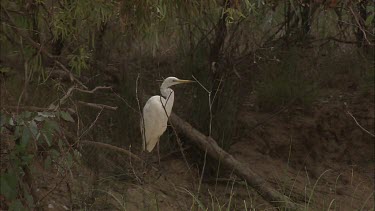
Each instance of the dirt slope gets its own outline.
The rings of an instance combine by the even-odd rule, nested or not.
[[[314,104],[313,108],[307,110],[300,108],[293,107],[286,109],[282,114],[271,119],[261,126],[254,128],[252,127],[272,115],[259,112],[255,112],[251,101],[244,104],[240,117],[241,126],[240,130],[241,138],[231,148],[230,153],[249,164],[257,172],[279,186],[283,192],[284,186],[292,186],[293,190],[286,190],[293,197],[302,202],[310,200],[310,192],[316,183],[311,200],[312,207],[323,209],[330,207],[339,210],[350,210],[363,208],[369,210],[374,208],[373,192],[374,188],[374,138],[360,129],[352,118],[347,112],[351,112],[361,126],[374,133],[374,101],[373,94],[366,97],[359,94],[355,96],[343,93],[333,92],[327,97]]]

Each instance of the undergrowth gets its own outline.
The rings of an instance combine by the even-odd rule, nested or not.
[[[317,91],[315,88],[315,81],[308,77],[308,71],[307,67],[299,67],[297,64],[300,57],[296,51],[292,50],[280,61],[272,64],[268,64],[262,67],[261,80],[256,85],[255,89],[257,94],[258,104],[261,110],[272,111],[279,109],[290,103],[295,103],[304,106],[310,106],[317,96]]]

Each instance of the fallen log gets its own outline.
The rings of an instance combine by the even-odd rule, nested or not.
[[[265,199],[277,208],[282,209],[294,210],[298,210],[298,206],[294,203],[286,196],[282,194],[276,190],[271,186],[262,178],[249,168],[246,164],[235,159],[232,155],[228,153],[218,146],[216,141],[210,137],[206,136],[193,127],[188,123],[177,116],[176,114],[172,113],[169,119],[170,122],[178,132],[186,136],[190,141],[194,142],[197,146],[203,150],[207,150],[208,155],[209,155],[215,159],[220,160],[222,164],[228,168],[233,169],[236,174],[241,177]]]

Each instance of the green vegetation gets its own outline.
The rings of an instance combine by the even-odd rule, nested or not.
[[[18,210],[33,209],[37,208],[37,199],[35,199],[35,193],[33,175],[38,174],[33,165],[34,160],[42,151],[44,156],[44,168],[49,171],[52,165],[58,164],[61,171],[66,171],[72,168],[74,157],[80,154],[77,150],[69,151],[67,147],[66,142],[61,135],[61,121],[74,122],[74,119],[66,111],[54,112],[30,112],[26,111],[14,116],[9,116],[5,114],[1,113],[1,133],[5,135],[2,139],[2,146],[11,145],[7,147],[7,156],[2,158],[7,161],[6,166],[7,171],[1,173],[0,177],[1,183],[1,193],[5,198],[8,203],[9,210]]]
[[[304,106],[310,106],[317,96],[317,86],[313,79],[305,73],[309,72],[308,67],[297,64],[302,62],[303,58],[300,58],[296,51],[291,50],[285,57],[281,58],[281,61],[271,66],[266,66],[267,69],[260,69],[264,72],[263,77],[256,87],[257,97],[260,109],[263,110],[269,110],[274,111],[283,107],[291,103]]]
[[[119,209],[127,209],[129,197],[124,192],[108,190],[105,185],[115,189],[120,182],[126,181],[125,189],[131,184],[139,187],[159,179],[147,178],[149,167],[122,155],[87,143],[98,142],[124,148],[154,164],[170,158],[184,159],[184,166],[194,178],[191,187],[174,187],[168,191],[184,195],[190,208],[220,210],[253,209],[255,191],[238,203],[234,189],[239,182],[235,179],[227,183],[225,191],[229,193],[224,200],[214,193],[197,190],[195,186],[201,187],[203,178],[228,176],[227,169],[217,167],[222,164],[191,144],[172,127],[163,135],[157,160],[149,158],[140,151],[139,113],[147,96],[159,93],[160,80],[168,76],[190,79],[194,76],[201,84],[176,88],[176,103],[174,110],[202,133],[213,138],[226,151],[262,123],[263,116],[296,106],[310,109],[327,95],[327,89],[340,89],[336,97],[358,91],[367,99],[373,95],[375,80],[373,64],[374,48],[374,7],[371,1],[359,1],[235,0],[179,1],[157,0],[132,1],[120,0],[3,0],[0,5],[1,25],[0,35],[1,155],[1,184],[0,209],[9,210],[41,209],[49,205],[48,198],[57,188],[72,181],[87,180],[84,170],[94,171],[94,182],[62,191],[70,194],[70,209],[92,209],[98,195]],[[255,127],[240,134],[240,120],[243,110],[263,115],[260,119],[254,117]],[[35,188],[43,174],[54,174],[60,180],[49,182],[55,186],[37,193]],[[142,187],[143,194],[152,197],[152,208],[163,210],[160,198],[168,198],[161,192],[151,195]],[[254,144],[257,153],[272,154],[271,144]],[[314,207],[315,185],[306,195],[307,208]],[[266,131],[247,140],[252,147],[254,139],[268,136]],[[334,139],[320,131],[324,141]],[[101,178],[110,178],[108,184],[101,184]],[[366,119],[359,123],[372,125],[370,120]],[[183,143],[184,157],[177,140]],[[246,185],[246,192],[254,191]],[[243,108],[247,102],[250,108]]]

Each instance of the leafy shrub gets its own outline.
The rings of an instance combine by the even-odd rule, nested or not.
[[[7,151],[1,160],[7,160],[5,168],[1,169],[0,179],[1,185],[0,192],[6,202],[1,208],[13,210],[31,210],[35,208],[36,204],[32,188],[32,177],[31,173],[33,169],[33,162],[37,157],[38,152],[34,150],[36,146],[43,149],[43,154],[45,154],[44,166],[47,170],[53,164],[58,163],[61,168],[70,169],[73,163],[73,155],[77,155],[77,151],[69,152],[60,152],[67,147],[60,135],[61,133],[61,128],[57,121],[58,118],[70,122],[74,122],[74,119],[66,112],[30,112],[26,111],[18,115],[9,115],[1,114],[0,129],[2,140],[2,150]]]

